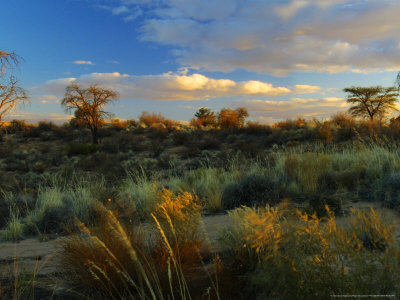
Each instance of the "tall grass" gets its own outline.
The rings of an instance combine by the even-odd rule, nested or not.
[[[75,291],[81,291],[84,295],[96,298],[119,299],[191,299],[191,284],[187,281],[194,279],[187,274],[192,274],[195,269],[196,278],[204,278],[204,272],[199,272],[200,263],[198,257],[201,240],[198,235],[198,229],[201,207],[197,204],[194,196],[189,193],[181,193],[177,195],[166,189],[158,191],[159,203],[151,215],[154,221],[156,231],[145,231],[140,227],[124,227],[111,211],[100,205],[95,208],[99,221],[97,227],[92,230],[88,229],[83,223],[78,222],[81,233],[71,236],[63,245],[62,267],[65,271],[64,275],[71,284]],[[203,281],[197,289],[205,287]]]
[[[192,172],[189,176],[193,176],[193,184],[192,182],[193,189],[200,198],[205,204],[205,205],[209,212],[215,213],[223,211],[222,195],[224,190],[227,186],[235,181],[240,175],[237,169],[233,165],[230,171],[225,171],[220,169],[212,168],[202,168]]]
[[[7,241],[14,241],[14,242],[19,240],[22,239],[24,230],[24,226],[19,215],[19,213],[18,209],[14,207],[10,207],[10,216],[8,222],[1,235],[2,239],[6,240]]]
[[[141,177],[136,177],[135,179],[129,178],[125,180],[120,188],[118,195],[118,198],[128,206],[130,205],[134,205],[139,214],[141,218],[145,219],[150,217],[150,213],[152,212],[159,201],[157,196],[158,186],[158,182],[150,180],[143,176]]]

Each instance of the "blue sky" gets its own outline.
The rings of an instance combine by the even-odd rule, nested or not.
[[[14,51],[24,59],[15,74],[31,97],[31,103],[9,114],[8,119],[18,118],[33,122],[44,119],[62,122],[69,118],[60,105],[66,86],[73,82],[84,85],[96,83],[115,89],[121,94],[121,99],[109,108],[119,119],[137,118],[142,111],[159,112],[174,120],[189,120],[199,107],[209,107],[215,111],[223,107],[247,107],[252,119],[268,123],[299,116],[314,117],[325,119],[336,112],[346,110],[345,94],[340,90],[347,86],[393,85],[397,72],[400,68],[400,1],[394,0],[173,0],[40,0],[33,1],[3,0],[0,22],[0,50]]]

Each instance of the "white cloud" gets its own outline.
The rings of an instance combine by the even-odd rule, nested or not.
[[[91,61],[79,60],[77,60],[73,62],[74,64],[83,65],[93,65],[95,64]]]
[[[400,13],[400,2],[392,0],[370,0],[366,1],[350,0],[271,0],[267,1],[251,0],[170,0],[158,1],[116,0],[114,7],[108,2],[100,1],[110,6],[112,12],[128,9],[130,13],[140,10],[144,19],[140,31],[142,40],[170,46],[177,60],[181,65],[213,71],[229,72],[241,68],[247,70],[283,76],[290,72],[322,72],[327,73],[350,72],[371,72],[400,68],[399,58],[400,54],[399,42],[400,22],[396,22]]]
[[[181,70],[176,73],[170,72],[158,75],[136,76],[125,74],[121,74],[117,72],[111,73],[94,73],[83,75],[78,78],[64,78],[48,81],[41,85],[31,89],[31,94],[37,97],[45,95],[53,95],[62,99],[66,86],[73,82],[84,84],[98,84],[112,88],[120,92],[122,98],[166,101],[179,100],[206,100],[212,98],[246,96],[276,96],[289,94],[291,90],[285,87],[275,87],[270,83],[258,81],[247,81],[237,82],[230,79],[213,79],[197,73],[187,75],[187,70]]]

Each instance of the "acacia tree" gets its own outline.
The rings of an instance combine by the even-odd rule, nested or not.
[[[90,129],[92,136],[92,140],[93,144],[98,144],[98,128],[104,124],[105,118],[110,117],[112,114],[104,110],[105,106],[109,103],[119,98],[119,94],[114,90],[103,88],[97,85],[91,85],[87,88],[82,87],[74,83],[66,87],[65,97],[62,100],[61,105],[65,107],[67,111],[75,110],[75,118]]]
[[[381,118],[385,115],[391,110],[396,110],[396,104],[398,93],[397,87],[389,87],[385,88],[380,86],[368,87],[352,87],[346,88],[342,91],[348,93],[347,102],[353,104],[349,109],[349,111],[353,116],[366,117],[372,121],[376,119],[377,117]]]
[[[28,99],[25,92],[23,88],[18,85],[18,81],[15,76],[10,75],[8,78],[6,77],[7,69],[13,65],[18,65],[18,59],[16,55],[12,53],[10,53],[0,50],[0,128],[3,123],[3,119],[4,115],[21,104],[25,103]]]

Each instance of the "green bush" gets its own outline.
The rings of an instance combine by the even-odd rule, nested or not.
[[[85,155],[93,153],[99,150],[100,145],[94,144],[80,143],[70,142],[72,143],[68,143],[66,147],[66,151],[69,156],[76,155]]]
[[[384,205],[390,208],[396,209],[400,209],[400,172],[394,172],[390,174],[389,174],[383,178],[380,191],[378,191],[379,199],[378,200],[382,201]]]
[[[222,202],[225,209],[231,209],[243,205],[247,206],[262,205],[267,203],[273,205],[279,202],[281,199],[280,183],[268,176],[261,174],[254,173],[243,178],[240,182],[227,186],[222,195]]]
[[[42,212],[40,217],[35,224],[38,231],[42,234],[60,234],[68,232],[68,229],[74,220],[74,216],[73,212],[70,207],[66,205],[61,205],[63,206],[48,207]]]

